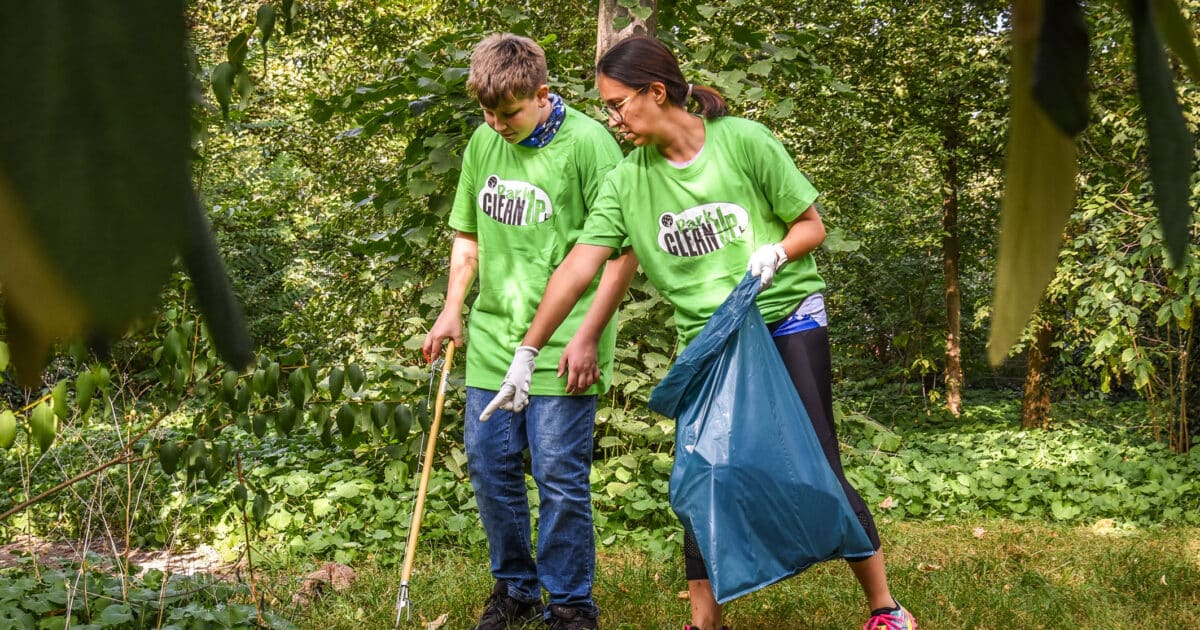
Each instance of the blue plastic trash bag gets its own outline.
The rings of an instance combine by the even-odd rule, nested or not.
[[[676,362],[664,380],[653,390],[649,408],[677,420],[675,458],[670,480],[670,503],[683,525],[699,544],[717,602],[723,603],[799,573],[815,563],[839,557],[866,558],[875,552],[825,457],[809,419],[755,303],[760,279],[747,275]]]

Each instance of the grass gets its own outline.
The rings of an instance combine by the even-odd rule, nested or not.
[[[1200,602],[1200,531],[1193,528],[1122,529],[1105,520],[1091,527],[1055,527],[1027,522],[993,520],[973,522],[906,522],[882,524],[892,590],[926,629],[1147,628],[1193,627]],[[866,615],[861,593],[844,563],[831,561],[796,577],[730,603],[725,618],[736,630],[773,629],[840,629],[861,627]],[[624,630],[678,628],[688,619],[688,602],[678,595],[685,587],[681,558],[651,556],[636,550],[603,550],[599,557],[595,591],[603,628]],[[484,549],[422,548],[411,584],[415,615],[403,628],[427,628],[426,623],[446,614],[444,629],[470,628],[491,585]],[[351,589],[330,595],[292,617],[301,628],[340,629],[391,628],[399,570],[368,561],[357,566],[358,578]],[[300,567],[277,568],[267,579],[278,593],[295,585],[285,575],[306,572]]]

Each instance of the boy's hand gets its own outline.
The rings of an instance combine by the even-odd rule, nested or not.
[[[422,350],[427,362],[431,363],[440,356],[444,344],[447,339],[451,339],[460,349],[463,344],[463,321],[460,313],[443,310],[428,333],[423,343]]]
[[[750,258],[747,269],[752,275],[760,278],[760,292],[770,286],[776,271],[788,261],[787,255],[780,243],[761,246]]]
[[[539,350],[530,346],[520,346],[515,350],[514,358],[497,394],[480,415],[480,421],[486,421],[498,408],[513,412],[520,412],[527,407],[529,400],[529,391],[535,360]]]
[[[566,392],[572,394],[582,393],[599,380],[598,356],[597,345],[595,341],[576,335],[566,346],[560,359],[557,375],[561,377],[564,373],[568,374]]]

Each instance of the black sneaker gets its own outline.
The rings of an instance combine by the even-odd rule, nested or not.
[[[506,630],[520,628],[533,621],[537,621],[540,627],[543,614],[544,606],[541,601],[523,602],[512,597],[508,593],[508,588],[506,584],[498,581],[487,601],[482,615],[475,630]]]
[[[548,630],[598,630],[599,626],[596,618],[586,617],[579,609],[570,607],[550,605],[551,614],[549,621]]]

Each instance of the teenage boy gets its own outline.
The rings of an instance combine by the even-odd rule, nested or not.
[[[473,133],[463,157],[462,171],[449,223],[457,232],[452,248],[446,303],[423,345],[427,358],[437,358],[446,339],[463,344],[463,305],[477,271],[480,287],[469,320],[465,433],[468,466],[482,523],[488,538],[491,569],[495,584],[476,629],[499,630],[545,620],[551,630],[596,629],[599,611],[592,597],[595,553],[589,482],[597,395],[610,385],[616,319],[602,317],[620,300],[638,264],[632,255],[611,261],[604,272],[591,280],[588,292],[548,344],[540,350],[520,348],[522,366],[533,365],[529,388],[515,394],[530,402],[521,412],[500,411],[480,417],[506,376],[511,353],[530,324],[550,276],[575,243],[603,179],[622,157],[618,145],[602,125],[569,106],[549,90],[544,52],[533,40],[509,34],[496,34],[481,41],[472,53],[467,90],[481,104],[486,122]],[[524,451],[528,450],[540,500],[536,561],[531,552],[531,524],[524,469]],[[549,594],[549,608],[543,608],[542,588]]]

